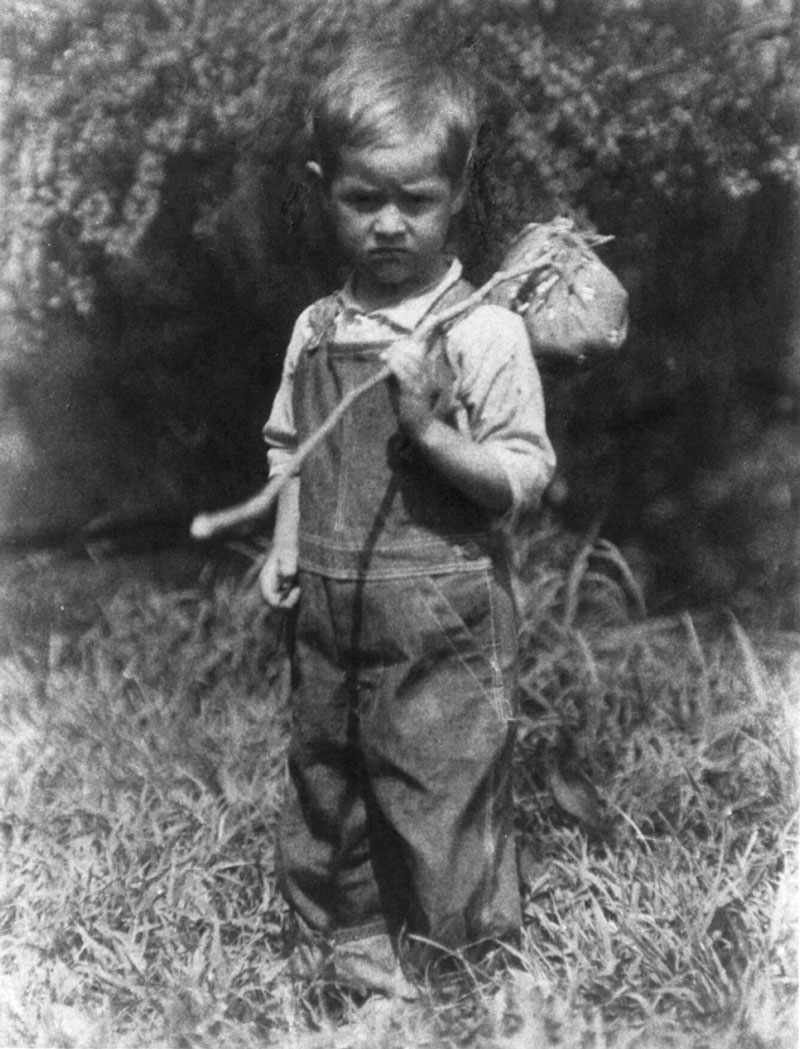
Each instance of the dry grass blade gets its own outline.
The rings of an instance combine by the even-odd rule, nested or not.
[[[702,688],[704,705],[703,709],[708,709],[710,702],[709,672],[706,660],[693,618],[689,613],[681,613],[681,619],[690,640],[691,649],[695,656],[700,670],[700,679]]]
[[[580,586],[588,567],[589,560],[593,550],[605,515],[601,515],[596,518],[591,525],[581,546],[571,565],[566,582],[562,623],[564,629],[570,629],[574,622],[578,609]]]
[[[619,571],[635,606],[638,616],[643,618],[647,615],[646,603],[643,591],[626,560],[616,546],[607,539],[601,538],[596,541],[593,556],[604,559],[614,565]]]
[[[739,650],[741,654],[745,671],[755,699],[765,707],[769,705],[771,697],[766,683],[764,669],[757,655],[749,638],[734,615],[729,613],[730,627]]]

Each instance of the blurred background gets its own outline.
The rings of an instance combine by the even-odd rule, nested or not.
[[[0,14],[0,538],[5,549],[106,542],[119,548],[183,542],[193,513],[239,500],[266,480],[260,431],[276,388],[288,334],[298,310],[341,279],[326,228],[305,188],[303,119],[308,92],[348,40],[375,32],[416,33],[473,51],[484,75],[486,111],[470,204],[455,235],[470,278],[481,281],[493,271],[509,239],[523,224],[563,215],[615,238],[601,253],[630,293],[631,333],[623,352],[580,371],[541,365],[560,472],[548,498],[547,517],[577,534],[598,530],[620,548],[653,611],[724,603],[744,619],[779,629],[800,629],[800,13],[794,0],[231,0],[4,0]]]

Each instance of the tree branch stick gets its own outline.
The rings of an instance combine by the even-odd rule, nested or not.
[[[216,512],[197,515],[191,524],[190,535],[199,540],[207,539],[242,524],[266,517],[290,478],[297,475],[306,459],[336,426],[343,416],[361,396],[391,376],[391,370],[385,365],[369,379],[352,390],[344,397],[316,431],[301,444],[288,462],[286,471],[272,479],[255,495],[241,504]],[[509,271],[499,271],[467,298],[422,322],[410,337],[426,345],[434,334],[487,299],[498,285],[528,276],[551,265],[553,260],[552,252],[546,252],[535,260]]]

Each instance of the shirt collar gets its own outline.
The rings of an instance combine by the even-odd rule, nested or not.
[[[393,326],[410,331],[414,330],[437,300],[454,284],[461,278],[462,266],[459,260],[454,258],[451,262],[446,275],[435,285],[390,307],[367,311],[362,308],[353,297],[353,277],[349,278],[339,295],[340,300],[345,309],[352,313],[386,320]]]

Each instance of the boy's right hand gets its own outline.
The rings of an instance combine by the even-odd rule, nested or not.
[[[432,409],[436,393],[424,343],[412,338],[404,338],[396,341],[380,356],[392,374],[396,383],[393,398],[401,426],[412,439],[421,439],[434,417]]]
[[[297,552],[293,549],[273,547],[260,573],[259,578],[262,595],[269,606],[276,611],[288,611],[294,607],[299,599],[300,593],[297,577]]]

